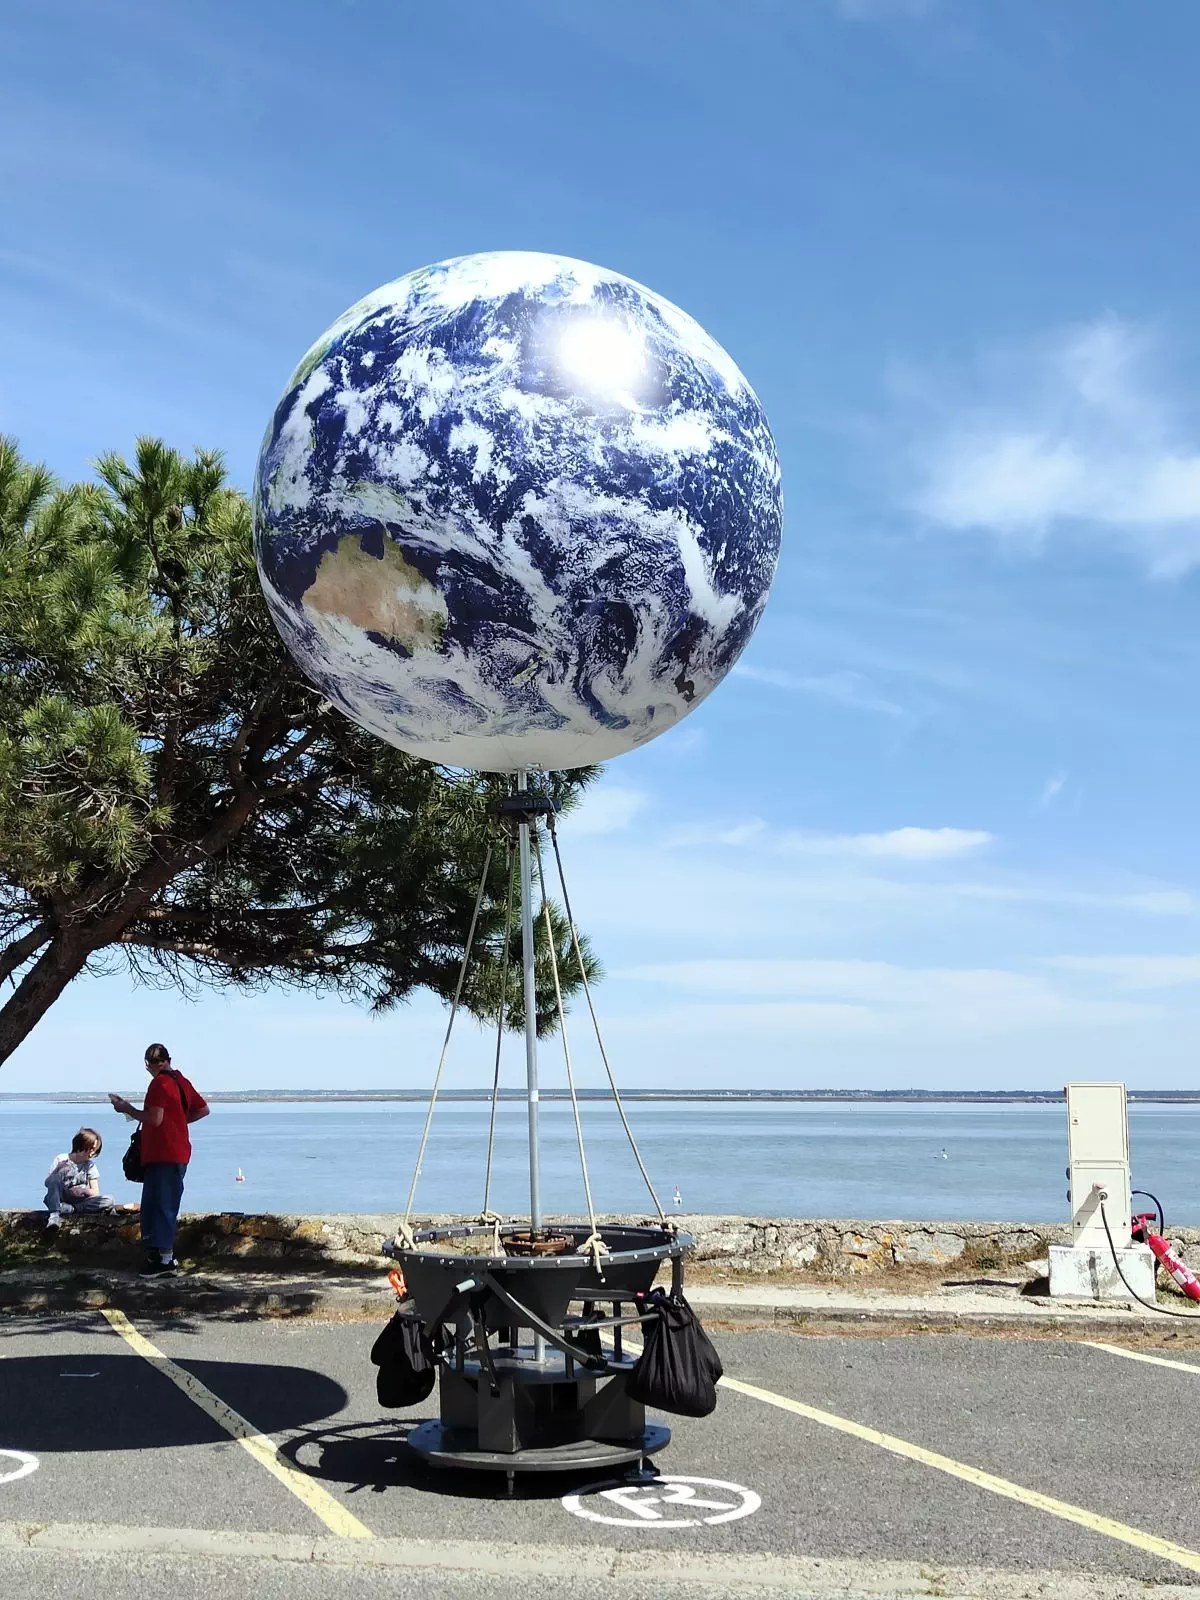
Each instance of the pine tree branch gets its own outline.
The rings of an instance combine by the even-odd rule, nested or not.
[[[25,934],[9,943],[0,954],[0,981],[7,980],[15,971],[53,937],[53,926],[48,920],[39,923]]]

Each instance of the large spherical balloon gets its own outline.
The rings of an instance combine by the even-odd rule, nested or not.
[[[555,255],[500,251],[442,262],[385,285],[347,311],[307,353],[280,399],[261,449],[255,493],[256,549],[263,589],[283,640],[302,669],[347,716],[403,750],[438,762],[495,771],[572,768],[628,751],[669,728],[710,693],[742,651],[764,606],[782,530],[776,450],[760,403],[733,361],[691,318],[662,298],[616,273]]]

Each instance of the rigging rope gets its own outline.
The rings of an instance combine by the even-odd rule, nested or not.
[[[560,983],[557,955],[549,899],[546,893],[539,829],[534,827],[530,830],[535,851],[539,889],[542,897],[542,909],[545,923],[560,1031],[562,1039],[566,1072],[576,1132],[583,1184],[591,1231],[590,1235],[579,1248],[578,1254],[591,1254],[596,1271],[602,1276],[600,1256],[608,1251],[600,1234],[596,1217],[587,1162]]]
[[[556,861],[563,902],[584,992],[600,1053],[614,1101],[627,1139],[660,1221],[665,1228],[673,1229],[675,1224],[667,1218],[645,1165],[626,1115],[605,1048],[587,977],[586,968],[568,893],[556,828],[555,817],[552,812],[548,819],[549,831]]]
[[[493,853],[493,844],[489,842],[480,879],[451,1008],[413,1174],[403,1221],[397,1237],[411,1247],[413,1239],[410,1221],[414,1200],[439,1091],[441,1078],[475,940],[475,935]]]
[[[483,1200],[480,1221],[491,1221],[490,1189],[494,1148],[502,1043],[507,1014],[510,947],[517,867],[517,852],[509,842],[509,876],[503,935],[503,948],[501,978],[501,997],[499,1009],[487,1149]]]

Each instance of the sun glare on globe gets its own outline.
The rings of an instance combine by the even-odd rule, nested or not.
[[[557,347],[557,360],[564,374],[582,390],[611,397],[631,396],[639,387],[646,371],[646,355],[643,339],[634,329],[617,317],[573,317],[560,336]]]

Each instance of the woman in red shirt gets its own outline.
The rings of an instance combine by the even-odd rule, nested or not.
[[[119,1095],[108,1096],[115,1109],[137,1119],[142,1124],[141,1152],[144,1175],[140,1213],[141,1237],[147,1254],[139,1275],[158,1276],[175,1272],[174,1241],[187,1166],[192,1155],[188,1126],[209,1114],[208,1104],[184,1075],[173,1068],[167,1047],[155,1042],[146,1051],[145,1064],[152,1080],[141,1111]]]

